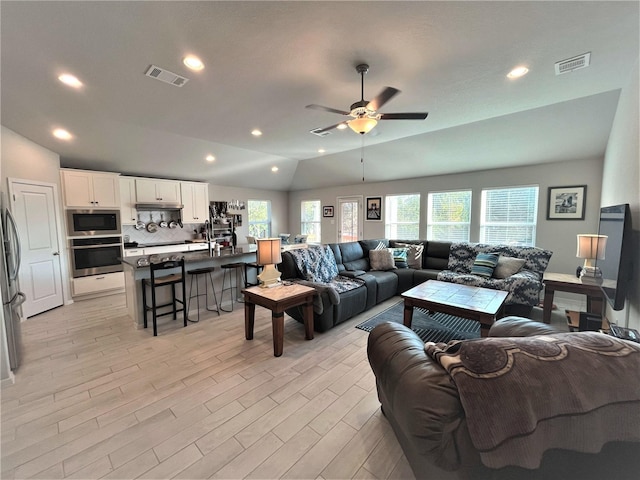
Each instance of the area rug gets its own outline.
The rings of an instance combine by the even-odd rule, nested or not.
[[[461,340],[480,337],[480,326],[479,322],[466,319],[447,314],[435,312],[430,313],[421,308],[414,308],[412,323],[412,329],[423,341],[438,342],[448,342],[452,340]],[[356,328],[369,332],[376,326],[387,321],[403,324],[403,319],[404,303],[400,301],[382,312],[357,325]]]

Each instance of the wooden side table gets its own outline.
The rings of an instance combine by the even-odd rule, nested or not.
[[[245,310],[245,336],[247,340],[252,340],[253,336],[255,316],[255,306],[259,305],[272,311],[272,326],[274,350],[274,356],[279,357],[283,352],[284,330],[284,310],[304,304],[305,339],[310,340],[314,338],[313,301],[315,289],[303,285],[293,284],[270,288],[254,287],[243,289]]]
[[[545,286],[544,294],[543,315],[543,322],[550,323],[551,314],[554,296],[555,291],[563,291],[571,293],[583,294],[587,296],[587,312],[602,315],[604,304],[603,300],[604,296],[599,284],[594,280],[587,277],[582,279],[570,274],[550,273],[544,273],[543,282]]]

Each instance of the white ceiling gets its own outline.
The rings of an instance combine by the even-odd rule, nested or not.
[[[362,182],[361,151],[364,142],[365,181],[376,181],[603,156],[621,88],[629,83],[631,67],[639,56],[639,2],[320,2],[95,2],[1,2],[1,119],[4,126],[61,155],[62,166],[171,178],[201,180],[221,185],[280,190],[296,190]],[[383,121],[364,138],[347,129],[320,139],[308,130],[339,123],[343,116],[304,108],[313,103],[344,110],[360,98],[360,79],[354,66],[364,61],[372,67],[365,77],[365,98],[370,99],[387,85],[403,91],[382,108],[382,112],[429,111],[425,121]],[[151,63],[191,79],[180,89],[143,75]],[[591,67],[556,77],[553,63],[591,51]],[[56,77],[65,71],[77,75],[86,85],[79,92],[62,85]],[[198,55],[207,67],[200,73],[189,71],[180,61],[188,52]],[[531,73],[515,82],[505,74],[520,63],[529,67]],[[69,143],[52,138],[51,130],[61,125],[75,135]],[[258,139],[249,132],[258,127],[265,133]],[[213,164],[203,160],[209,152],[218,158]]]

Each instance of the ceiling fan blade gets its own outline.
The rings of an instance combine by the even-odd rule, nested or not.
[[[323,128],[317,128],[310,131],[310,133],[312,133],[318,135],[336,128],[340,125],[345,124],[347,123],[345,122],[340,122],[340,123]]]
[[[305,107],[305,108],[318,110],[344,115],[348,115],[351,113],[349,112],[348,112],[332,108],[314,104],[310,104]]]
[[[367,104],[367,109],[374,111],[378,110],[394,96],[400,92],[400,91],[392,87],[385,87],[385,89],[381,92],[372,100]]]
[[[427,118],[429,112],[416,112],[412,113],[386,113],[380,114],[380,119],[383,120],[423,120]]]

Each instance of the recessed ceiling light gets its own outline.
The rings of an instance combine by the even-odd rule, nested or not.
[[[83,86],[82,82],[80,82],[78,78],[71,74],[61,74],[58,78],[61,82],[65,84],[74,88],[79,88]]]
[[[523,66],[518,66],[508,73],[507,77],[512,79],[521,77],[527,74],[529,70],[527,67]]]
[[[272,172],[276,172],[280,169],[276,166],[273,166],[271,169]]]
[[[346,129],[348,125],[346,123],[343,123],[339,124],[336,128],[340,130],[342,130]]]
[[[187,55],[183,60],[184,65],[188,67],[189,69],[197,71],[204,69],[204,65],[202,61],[197,57],[192,55]]]
[[[325,153],[326,150],[324,148],[320,148],[319,150],[318,148],[318,153]]]
[[[262,133],[259,129],[256,129],[252,130],[251,134],[255,136],[261,136],[262,134]]]
[[[211,162],[215,161],[215,156],[214,156],[210,154],[206,156],[206,160],[209,162]]]
[[[62,140],[69,140],[73,137],[72,136],[67,130],[59,128],[57,128],[52,132],[55,137]]]

